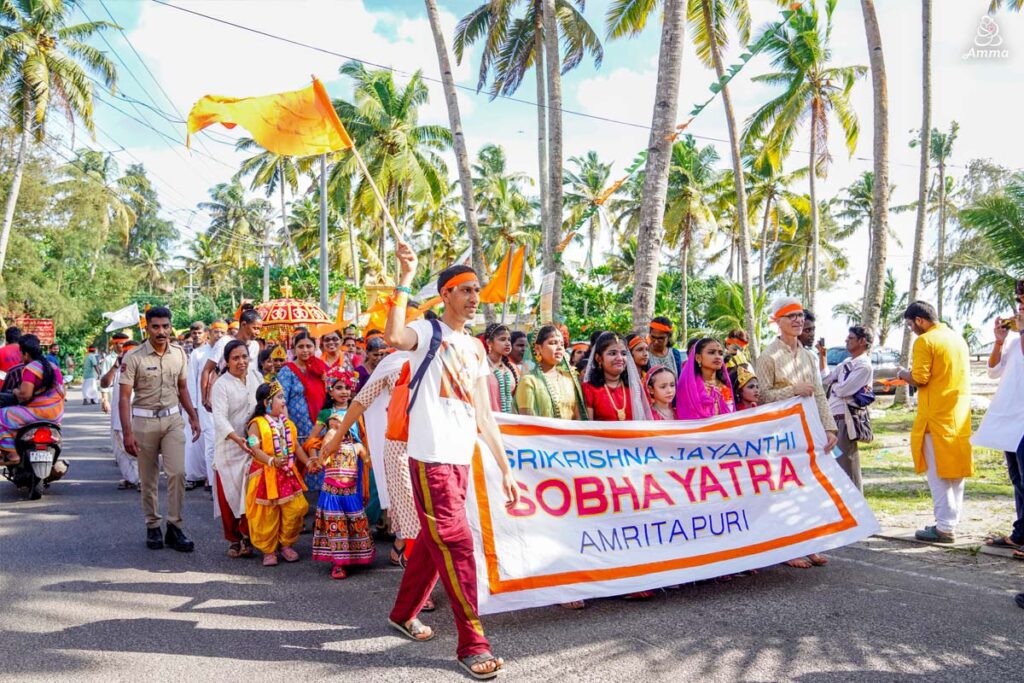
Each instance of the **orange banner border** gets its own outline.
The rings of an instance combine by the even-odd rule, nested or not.
[[[806,414],[801,403],[788,408],[742,419],[729,420],[713,425],[689,429],[671,428],[642,431],[621,429],[601,430],[600,436],[608,438],[631,438],[646,436],[667,436],[718,431],[739,425],[763,422],[799,415],[807,443],[812,473],[836,507],[840,520],[798,533],[747,546],[687,557],[613,568],[572,571],[504,580],[499,575],[498,560],[482,458],[479,446],[475,451],[472,464],[489,590],[491,595],[572,584],[620,579],[710,564],[746,555],[752,555],[851,529],[857,526],[857,522],[837,492],[818,466]],[[585,430],[529,425],[501,425],[502,434],[525,436],[538,435],[573,435]]]

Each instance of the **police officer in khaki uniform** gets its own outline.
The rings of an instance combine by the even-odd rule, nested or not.
[[[119,382],[120,402],[118,407],[123,429],[124,449],[137,458],[142,494],[142,503],[147,525],[147,548],[160,550],[165,544],[180,552],[192,552],[195,544],[182,532],[182,507],[185,488],[184,454],[185,442],[181,410],[187,414],[191,431],[196,439],[200,434],[198,416],[191,402],[187,387],[187,357],[182,347],[169,343],[173,333],[170,310],[164,307],[153,307],[145,313],[148,340],[124,357]],[[158,488],[161,454],[168,481],[168,504],[166,533],[162,539],[158,509]]]

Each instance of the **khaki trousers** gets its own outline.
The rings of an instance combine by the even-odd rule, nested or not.
[[[181,516],[185,489],[184,456],[185,446],[183,422],[180,414],[157,418],[132,417],[132,428],[139,450],[138,465],[143,510],[148,528],[160,527],[161,518],[158,511],[159,505],[158,493],[159,487],[160,459],[162,454],[164,470],[167,476],[167,522],[180,528],[182,524]]]

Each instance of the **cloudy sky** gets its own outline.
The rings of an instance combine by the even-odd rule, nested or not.
[[[207,188],[230,177],[240,160],[229,144],[236,134],[221,130],[202,134],[192,153],[184,148],[184,125],[177,120],[204,94],[247,96],[299,88],[315,73],[334,97],[349,97],[351,88],[337,73],[344,59],[233,27],[161,4],[139,0],[86,0],[80,11],[93,20],[114,18],[125,32],[111,31],[96,46],[114,54],[120,70],[119,97],[104,93],[97,109],[97,145],[115,153],[122,166],[142,161],[152,176],[167,212],[188,239],[205,227],[203,216],[194,213],[195,205],[207,198]],[[961,124],[950,172],[957,175],[971,158],[987,158],[1016,169],[1024,155],[1024,137],[1016,133],[1022,101],[1020,74],[1024,72],[1024,14],[995,17],[1007,56],[994,59],[967,59],[989,0],[935,0],[933,58],[933,125],[944,130],[953,119]],[[431,78],[439,75],[431,35],[422,4],[416,0],[251,0],[171,1],[183,8],[406,73],[420,69]],[[614,163],[614,178],[646,144],[654,93],[660,21],[638,38],[604,42],[605,58],[599,69],[588,61],[563,79],[564,108],[573,111],[564,115],[566,158],[595,149],[602,159]],[[920,122],[920,2],[885,0],[877,3],[889,78],[892,181],[896,186],[894,205],[916,199],[917,153],[906,145]],[[463,90],[459,98],[471,155],[487,142],[505,146],[512,169],[533,175],[536,169],[535,84],[529,76],[516,95],[527,103],[489,98]],[[833,196],[871,166],[872,112],[870,78],[855,86],[854,101],[863,133],[851,159],[837,134],[830,144],[835,161],[820,196]],[[839,0],[832,58],[839,65],[868,63],[859,1]],[[861,233],[844,245],[851,255],[850,279],[819,297],[819,310],[861,295],[867,236]],[[773,92],[749,80],[768,69],[767,61],[758,57],[731,84],[738,119],[744,120]],[[689,46],[685,55],[679,104],[681,118],[695,103],[706,100],[712,73],[700,66]],[[687,130],[705,144],[715,145],[726,164],[726,126],[717,99]],[[890,218],[903,243],[890,246],[890,264],[905,287],[910,261],[914,215],[906,214]],[[449,40],[457,19],[484,0],[437,0]],[[431,101],[421,116],[425,122],[448,123],[439,85],[431,85]],[[779,15],[774,1],[750,0],[755,30]],[[473,49],[455,71],[458,84],[475,87],[478,51]],[[608,0],[589,0],[585,14],[602,36]],[[834,344],[844,336],[843,320],[828,320],[818,325]],[[935,226],[931,226],[928,249],[935,249]],[[794,147],[806,151],[806,135]],[[737,56],[734,45],[727,64]]]

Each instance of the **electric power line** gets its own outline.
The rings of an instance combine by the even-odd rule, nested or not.
[[[340,53],[332,50],[203,13],[192,9],[176,5],[164,0],[150,0],[154,3],[244,31],[313,51],[347,60],[354,61],[370,67],[386,70],[407,77],[413,77],[415,73],[405,70]],[[650,132],[652,129],[651,125],[617,119],[610,117],[563,108],[556,108],[560,113],[644,130]],[[549,110],[556,110],[548,104],[542,104],[523,98],[500,94],[491,97]],[[686,132],[696,139],[728,144],[728,139]],[[476,88],[456,83],[456,88],[478,96],[481,94]],[[434,83],[443,84],[442,79],[426,75],[421,72],[419,78]],[[894,165],[918,168],[919,164],[889,161],[890,166]],[[873,157],[858,157],[850,159],[873,163]],[[791,150],[791,152],[808,154],[808,150]],[[947,164],[947,167],[965,168],[964,166]]]

